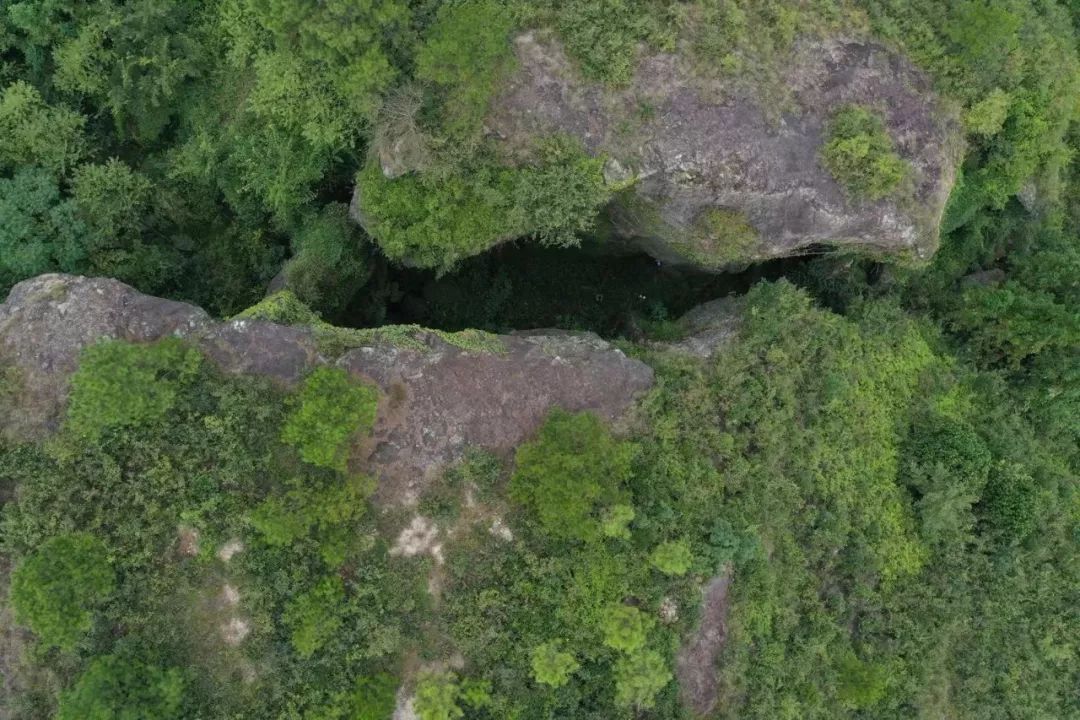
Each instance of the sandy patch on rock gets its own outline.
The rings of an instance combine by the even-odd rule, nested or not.
[[[234,617],[222,624],[220,629],[222,638],[225,643],[230,646],[237,646],[249,635],[251,630],[250,623],[242,618]]]
[[[440,566],[444,562],[442,544],[438,542],[439,528],[433,521],[421,515],[416,515],[408,526],[402,530],[390,552],[391,556],[413,557],[424,554],[430,554]]]
[[[244,544],[238,538],[233,538],[219,548],[216,554],[219,559],[223,562],[228,562],[237,554],[243,551],[245,548]]]
[[[181,556],[190,557],[196,556],[199,552],[200,546],[200,534],[197,529],[189,526],[182,525],[178,529],[178,551]]]
[[[222,588],[220,599],[221,604],[226,607],[235,607],[240,602],[240,594],[237,588],[228,583],[225,583]]]
[[[492,521],[488,532],[493,536],[501,540],[508,542],[512,541],[514,537],[513,533],[509,526],[501,518],[497,517]]]

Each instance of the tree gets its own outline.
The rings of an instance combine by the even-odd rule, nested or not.
[[[920,492],[927,493],[939,482],[959,485],[968,492],[978,496],[986,482],[991,462],[991,455],[987,445],[971,425],[961,420],[943,415],[934,414],[924,417],[917,422],[904,446],[901,473],[904,481]],[[944,472],[934,473],[935,467],[940,467]]]
[[[320,483],[308,478],[294,478],[288,483],[289,488],[286,492],[269,496],[251,511],[248,520],[268,545],[279,547],[287,546],[301,539],[310,537],[317,541],[322,559],[330,566],[336,566],[345,560],[353,540],[353,523],[362,516],[366,508],[366,500],[374,489],[374,480],[362,475],[354,475],[342,480],[335,478]]]
[[[348,206],[338,203],[332,203],[323,207],[319,213],[306,216],[293,236],[292,244],[294,255],[285,268],[287,285],[299,299],[312,308],[325,314],[340,311],[353,297],[371,274],[366,261],[367,252],[357,226],[348,216]]]
[[[656,622],[635,607],[624,605],[617,605],[609,609],[605,614],[602,620],[601,626],[604,644],[609,647],[625,653],[632,653],[643,647],[646,641],[648,632]]]
[[[108,550],[100,540],[86,532],[54,536],[18,565],[12,574],[11,601],[18,620],[29,626],[45,645],[71,650],[92,626],[93,611],[114,591],[115,577],[108,558]]]
[[[284,624],[290,629],[292,645],[301,658],[307,658],[312,655],[337,633],[342,623],[345,604],[345,591],[341,578],[336,575],[323,578],[314,587],[298,596],[287,606],[282,617]]]
[[[87,269],[83,242],[86,231],[73,202],[62,198],[58,184],[52,173],[43,168],[30,167],[19,169],[11,179],[0,177],[0,295],[14,283],[42,273],[56,271],[77,272]]]
[[[541,428],[537,439],[519,447],[515,456],[516,468],[511,480],[510,491],[512,497],[536,513],[545,530],[558,538],[591,541],[602,535],[601,515],[607,509],[622,502],[626,494],[622,486],[631,477],[637,449],[633,444],[615,440],[597,417],[588,413],[571,414],[555,409]]]
[[[555,688],[559,688],[567,683],[571,675],[579,669],[579,664],[572,654],[562,650],[562,644],[558,641],[551,641],[535,647],[531,656],[531,665],[534,679],[538,682]]]
[[[629,525],[635,517],[635,512],[632,506],[624,504],[616,504],[605,510],[602,517],[602,531],[605,537],[620,539],[630,539]]]
[[[491,701],[489,684],[482,681],[460,680],[452,673],[432,673],[423,676],[417,684],[414,702],[414,707],[419,720],[455,720],[465,715],[462,705],[479,708],[489,705]]]
[[[0,169],[15,168],[37,165],[46,168],[55,176],[62,176],[76,164],[87,152],[87,143],[84,133],[85,117],[69,108],[48,106],[34,87],[23,81],[17,81],[0,92]]]
[[[615,698],[618,704],[642,710],[649,709],[655,705],[656,695],[672,680],[672,675],[661,655],[653,650],[638,650],[630,654],[620,657],[616,662],[614,669],[616,687]]]
[[[1009,541],[1019,541],[1028,536],[1036,527],[1039,515],[1039,491],[1034,479],[1024,466],[1014,463],[1000,462],[992,471],[983,496],[981,509],[990,528]]]
[[[125,659],[115,655],[105,655],[94,660],[72,688],[61,694],[57,720],[172,720],[181,717],[184,692],[184,683],[179,671],[175,669],[166,670],[134,660]]]
[[[202,355],[178,339],[170,338],[151,345],[142,346],[119,341],[105,341],[89,347],[83,351],[78,370],[73,376],[68,412],[68,426],[76,433],[93,438],[108,429],[149,423],[160,419],[173,408],[182,389],[195,378],[201,366]]]
[[[353,381],[343,369],[320,367],[308,375],[298,393],[290,400],[291,410],[282,431],[282,441],[297,448],[303,460],[313,465],[344,471],[349,451],[348,441],[355,434],[369,431],[374,424],[378,400],[378,392],[373,386]]]
[[[689,546],[683,541],[661,543],[653,552],[650,557],[650,561],[653,566],[665,574],[676,576],[684,575],[691,567],[693,557]]]
[[[850,652],[841,658],[839,665],[840,676],[837,692],[842,702],[850,708],[863,709],[871,707],[884,697],[888,682],[888,674],[885,668],[878,664],[860,661],[854,653]]]

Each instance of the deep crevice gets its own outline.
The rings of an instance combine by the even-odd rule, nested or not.
[[[455,271],[439,276],[434,272],[380,263],[368,288],[349,305],[338,323],[354,327],[413,323],[443,330],[480,329],[498,333],[539,328],[590,330],[606,338],[643,336],[649,326],[675,319],[694,306],[721,297],[742,294],[759,281],[794,275],[812,256],[779,259],[752,265],[741,272],[709,273],[665,265],[644,254],[614,255],[595,244],[566,249],[543,247],[529,241],[506,244],[482,255],[464,261]]]

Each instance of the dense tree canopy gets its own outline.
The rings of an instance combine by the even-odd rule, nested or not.
[[[15,718],[385,720],[407,699],[421,720],[683,720],[676,656],[701,619],[702,587],[727,582],[714,719],[1070,718],[1080,716],[1080,533],[1080,233],[1078,2],[1066,0],[538,0],[99,0],[21,0],[0,4],[0,298],[17,282],[47,271],[107,275],[154,294],[199,303],[214,314],[314,326],[319,368],[288,388],[251,376],[225,375],[185,339],[138,345],[110,338],[84,349],[55,432],[37,439],[0,435],[0,619],[0,716]],[[546,138],[523,159],[501,158],[484,123],[494,93],[515,66],[510,37],[527,28],[550,29],[585,80],[624,88],[643,49],[677,50],[699,80],[748,80],[775,93],[777,128],[785,121],[779,66],[806,36],[875,37],[909,55],[960,122],[966,142],[936,256],[918,268],[841,250],[704,280],[624,258],[603,254],[597,214],[619,188],[605,177],[605,161],[566,137]],[[428,476],[414,506],[373,506],[380,477],[363,459],[377,418],[411,400],[395,388],[376,389],[334,366],[344,337],[399,342],[401,353],[431,350],[395,327],[350,331],[328,323],[381,324],[414,312],[444,330],[554,327],[598,331],[653,369],[656,384],[617,422],[554,408],[529,440],[499,456],[464,447],[462,462]],[[857,202],[902,197],[910,173],[872,105],[837,111],[815,156]],[[707,358],[674,318],[703,298],[690,285],[723,300],[724,338]],[[0,418],[17,417],[33,402],[6,347],[0,347]],[[718,208],[700,221],[745,250],[760,240],[744,213]],[[499,345],[476,333],[456,340],[464,362]],[[376,243],[350,217],[349,199],[358,186]],[[473,258],[498,240],[538,242]],[[409,167],[386,173],[383,160],[395,152]]]

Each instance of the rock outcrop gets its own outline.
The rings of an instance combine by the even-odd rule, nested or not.
[[[964,145],[958,121],[939,103],[926,76],[898,54],[874,42],[842,39],[800,41],[768,82],[703,75],[683,53],[650,53],[641,55],[632,81],[620,88],[584,80],[551,32],[533,31],[514,39],[517,67],[493,101],[484,125],[490,141],[508,166],[528,162],[539,138],[566,135],[579,141],[590,155],[606,157],[605,180],[619,190],[606,212],[612,238],[667,262],[718,271],[754,260],[797,255],[823,245],[860,247],[879,253],[927,259],[937,247],[939,225]],[[899,155],[911,166],[910,177],[894,197],[869,202],[850,197],[822,164],[821,151],[827,126],[836,111],[847,105],[868,106],[882,115]],[[353,215],[363,221],[363,198],[355,198]]]
[[[659,259],[716,268],[734,260],[794,255],[815,244],[860,245],[887,252],[909,252],[924,258],[936,249],[938,225],[953,182],[959,147],[958,127],[939,108],[926,78],[899,55],[873,43],[839,40],[800,43],[781,75],[781,86],[789,101],[781,113],[768,106],[760,91],[696,75],[679,54],[660,53],[643,56],[628,87],[614,90],[580,80],[557,41],[532,32],[515,39],[520,69],[494,103],[486,125],[512,157],[523,157],[536,137],[562,133],[579,139],[591,154],[607,154],[613,181],[636,177],[630,189],[619,195],[610,209],[616,235],[631,239]],[[863,202],[850,200],[819,160],[824,130],[834,111],[852,103],[879,109],[900,155],[913,166],[913,185],[908,198]],[[732,248],[709,230],[708,212],[729,209],[742,214],[759,235],[756,244]]]
[[[377,340],[327,355],[312,328],[252,320],[217,322],[195,306],[146,296],[118,281],[59,275],[46,275],[17,284],[0,308],[0,366],[15,386],[18,410],[0,418],[0,430],[18,437],[37,437],[56,428],[62,417],[69,380],[83,348],[107,337],[145,343],[173,335],[189,339],[225,372],[264,375],[288,386],[318,365],[335,364],[357,377],[377,384],[383,395],[374,432],[362,449],[365,469],[380,478],[379,498],[386,503],[410,503],[446,465],[474,446],[505,454],[532,434],[552,407],[593,411],[610,420],[621,416],[653,381],[652,370],[593,335],[577,333],[501,336],[501,351],[470,350],[450,344],[435,333],[417,332],[406,345]]]

